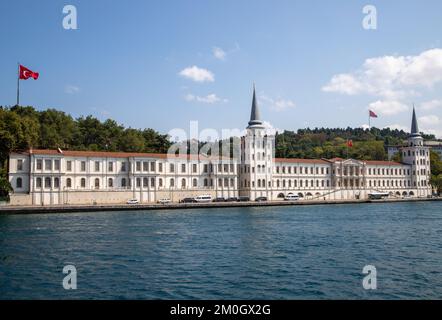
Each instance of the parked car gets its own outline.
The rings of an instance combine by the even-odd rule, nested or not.
[[[226,202],[238,202],[239,200],[239,198],[235,197],[230,197],[226,199]]]
[[[246,196],[242,196],[240,197],[239,198],[239,202],[246,202],[250,201],[250,198]]]
[[[218,197],[214,199],[213,198],[213,202],[226,202],[226,199],[223,197]]]
[[[125,203],[130,204],[139,204],[139,201],[136,199],[130,199]]]
[[[299,200],[300,196],[299,198],[299,195],[294,194],[290,193],[286,195],[284,199],[286,201],[294,201]]]
[[[171,202],[172,201],[168,198],[162,198],[164,199],[160,199],[159,198],[158,203],[163,204],[167,204]]]
[[[254,200],[257,202],[263,202],[268,201],[267,197],[261,196],[263,197],[258,197]]]
[[[207,202],[211,202],[212,200],[212,196],[210,195],[202,195],[198,196],[194,198],[195,202],[202,203]]]
[[[195,198],[191,198],[187,197],[189,198],[184,198],[179,201],[181,203],[196,203],[196,202]]]

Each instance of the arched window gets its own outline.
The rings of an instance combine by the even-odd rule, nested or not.
[[[109,188],[113,188],[113,180],[114,179],[110,178],[108,180],[108,186]]]
[[[151,187],[154,188],[155,186],[155,178],[151,178]]]
[[[222,187],[222,179],[220,179],[222,178],[218,179],[218,187]]]
[[[37,178],[36,183],[36,188],[41,188],[42,186],[42,180],[39,176],[39,178]]]
[[[22,178],[18,177],[20,178],[17,178],[16,183],[16,188],[20,189],[21,187],[22,189]]]
[[[136,187],[139,188],[141,187],[141,178],[136,178]]]
[[[170,187],[174,187],[175,183],[174,185],[174,180],[172,177],[170,180]]]
[[[233,187],[235,186],[234,179],[230,179],[230,186]]]
[[[261,188],[261,181],[262,180],[258,179],[258,188]]]
[[[125,178],[122,178],[121,183],[121,187],[124,188],[127,186],[127,183]]]
[[[204,179],[204,187],[207,187],[208,185],[208,179]]]
[[[225,178],[224,181],[224,187],[228,187],[228,178]]]
[[[186,188],[186,180],[183,178],[181,182],[181,186],[182,188]]]
[[[162,178],[159,178],[158,182],[159,186],[159,187],[163,187],[163,182]]]
[[[145,177],[143,179],[143,187],[146,188],[148,187],[148,179],[149,178]]]
[[[81,187],[84,188],[86,187],[86,180],[87,179],[83,178],[81,180]]]
[[[197,179],[193,179],[193,187],[197,187],[197,183],[198,185]]]
[[[51,179],[48,177],[46,177],[45,180],[45,188],[51,188]]]
[[[55,178],[54,181],[54,188],[59,188],[59,178]]]
[[[99,178],[96,178],[94,182],[95,189],[99,189],[100,187],[100,182]]]

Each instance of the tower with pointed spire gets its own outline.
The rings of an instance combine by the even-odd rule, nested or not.
[[[256,96],[256,90],[254,84],[250,120],[247,127],[245,136],[241,140],[241,155],[239,188],[240,190],[239,195],[245,197],[249,197],[252,201],[259,197],[266,197],[271,200],[273,166],[274,154],[274,136],[268,133],[261,118],[258,103]]]
[[[410,188],[417,189],[418,196],[423,196],[431,194],[431,190],[430,177],[431,173],[430,166],[430,148],[425,146],[424,145],[424,140],[419,130],[419,128],[416,113],[414,106],[413,107],[411,130],[408,139],[408,146],[401,148],[402,157],[403,163],[410,165],[410,169],[408,185]]]

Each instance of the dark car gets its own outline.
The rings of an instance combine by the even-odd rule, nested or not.
[[[196,200],[193,198],[184,198],[180,200],[180,203],[196,203]]]
[[[213,202],[224,202],[227,200],[223,197],[218,197],[214,199]]]
[[[246,196],[243,196],[239,198],[239,201],[242,202],[246,202],[250,201],[250,198]]]
[[[258,197],[254,200],[257,202],[263,202],[268,201],[267,197]]]
[[[230,197],[225,201],[228,202],[237,202],[240,200],[236,197]]]

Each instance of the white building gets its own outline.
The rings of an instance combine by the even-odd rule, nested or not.
[[[419,133],[416,115],[413,109],[412,127],[407,146],[401,148],[403,163],[388,161],[363,161],[352,159],[283,159],[274,157],[274,136],[268,134],[261,119],[254,90],[251,115],[246,134],[241,140],[241,152],[240,159],[202,156],[170,156],[164,154],[47,150],[33,150],[11,153],[9,160],[9,179],[14,191],[10,196],[12,205],[46,205],[123,203],[130,199],[136,198],[142,203],[148,203],[167,198],[174,202],[186,197],[209,194],[213,197],[249,197],[251,201],[259,197],[266,197],[270,200],[279,200],[291,193],[306,199],[330,200],[337,199],[365,199],[371,193],[377,192],[388,193],[392,197],[425,197],[431,194],[429,147],[424,145],[422,137]]]

